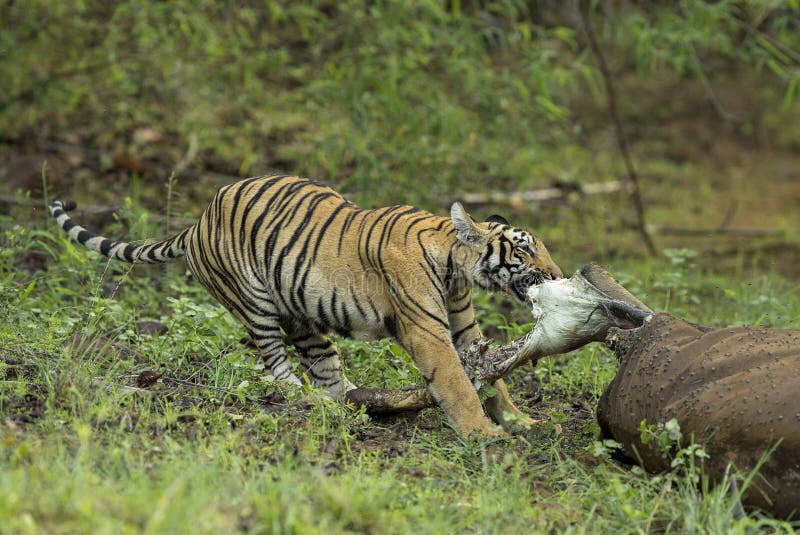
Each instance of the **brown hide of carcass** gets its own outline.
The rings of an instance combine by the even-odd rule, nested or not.
[[[616,351],[621,363],[617,375],[605,390],[598,406],[598,420],[605,435],[618,441],[650,471],[666,470],[670,466],[653,444],[645,445],[640,438],[640,421],[658,425],[676,417],[686,442],[692,437],[695,443],[702,444],[710,456],[705,465],[707,472],[713,480],[720,481],[729,462],[744,473],[749,473],[757,464],[762,455],[780,441],[743,497],[744,504],[757,507],[783,518],[800,515],[800,331],[743,327],[703,330],[666,314],[658,314],[638,330],[617,332]]]

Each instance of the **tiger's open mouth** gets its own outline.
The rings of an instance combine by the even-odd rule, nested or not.
[[[512,284],[512,290],[515,296],[523,303],[527,303],[528,297],[528,289],[533,285],[542,283],[545,278],[541,275],[535,275],[533,274],[515,281]]]

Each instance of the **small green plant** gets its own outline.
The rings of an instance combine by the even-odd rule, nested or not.
[[[658,273],[658,277],[653,284],[653,288],[664,291],[666,295],[663,310],[670,311],[671,307],[683,307],[689,305],[695,305],[700,303],[699,297],[693,293],[689,281],[691,272],[697,268],[694,261],[698,254],[695,250],[684,249],[664,249],[662,252],[669,262],[670,269],[664,270]]]
[[[613,452],[621,450],[623,446],[622,444],[612,439],[604,439],[602,440],[596,440],[591,444],[590,449],[592,455],[598,458],[608,458]]]
[[[664,459],[669,461],[671,468],[685,470],[686,477],[691,481],[698,482],[702,474],[702,462],[709,457],[701,445],[691,442],[686,446],[678,420],[673,418],[666,422],[655,425],[649,425],[643,420],[640,424],[641,441],[645,444],[653,444],[661,453]]]

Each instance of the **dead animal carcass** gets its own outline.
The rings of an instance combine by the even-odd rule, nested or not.
[[[743,504],[757,507],[783,518],[800,513],[800,331],[749,327],[709,329],[696,326],[667,314],[657,314],[639,329],[611,332],[610,341],[620,362],[619,370],[602,395],[598,409],[598,420],[605,436],[616,440],[649,471],[667,470],[670,464],[653,443],[644,444],[641,438],[640,421],[657,424],[677,419],[684,437],[702,445],[710,457],[705,464],[706,471],[713,480],[721,480],[729,463],[745,474],[754,469],[763,455],[774,448],[743,497]]]
[[[743,502],[783,518],[800,515],[800,330],[739,327],[713,329],[696,326],[671,316],[653,313],[601,268],[590,264],[568,279],[549,281],[528,290],[537,323],[525,339],[466,360],[474,375],[487,380],[501,376],[522,363],[549,355],[570,351],[592,341],[608,340],[620,361],[618,372],[601,397],[597,417],[605,435],[622,443],[631,456],[652,472],[667,470],[670,464],[653,443],[643,444],[639,423],[661,424],[676,418],[685,439],[702,445],[710,456],[704,468],[713,481],[721,481],[729,463],[745,474],[753,470],[765,453],[771,452],[743,496]]]

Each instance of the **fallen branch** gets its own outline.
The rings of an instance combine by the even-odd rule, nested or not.
[[[718,235],[730,235],[728,234],[747,236],[782,236],[788,232],[784,229],[770,228],[723,227],[713,228],[697,228],[675,227],[653,224],[647,224],[648,232],[656,234],[679,236],[694,236],[698,237]]]
[[[357,388],[348,392],[345,397],[347,401],[359,406],[365,406],[369,414],[382,414],[409,411],[417,411],[427,408],[436,406],[435,401],[425,386],[414,386],[399,390],[383,389]]]
[[[517,205],[567,200],[570,194],[587,195],[609,194],[621,191],[625,192],[630,191],[631,186],[627,181],[617,181],[583,184],[570,184],[566,187],[555,187],[536,189],[519,192],[506,192],[498,191],[463,193],[459,199],[462,203],[475,205],[484,204],[502,204]]]

